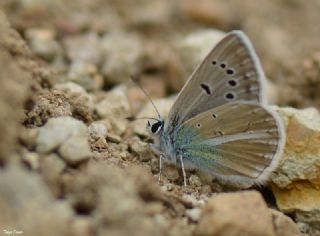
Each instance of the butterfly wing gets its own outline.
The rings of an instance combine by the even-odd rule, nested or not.
[[[241,187],[248,187],[254,184],[261,184],[265,182],[272,171],[276,168],[281,152],[283,146],[284,138],[283,128],[277,115],[258,104],[249,102],[233,102],[214,108],[202,113],[183,123],[176,133],[176,139],[183,139],[184,143],[175,139],[176,143],[181,143],[180,150],[183,150],[183,158],[185,163],[195,168],[212,174],[225,181],[230,182]]]
[[[233,31],[221,40],[207,56],[204,60],[193,73],[179,94],[169,114],[166,124],[167,129],[172,129],[185,121],[198,114],[209,109],[219,106],[223,104],[240,100],[252,101],[258,103],[264,103],[262,88],[264,76],[260,63],[248,38],[240,31]]]

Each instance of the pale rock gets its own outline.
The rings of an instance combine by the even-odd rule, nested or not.
[[[95,105],[95,109],[98,115],[102,118],[108,119],[111,123],[112,129],[115,133],[120,135],[126,130],[128,122],[127,118],[131,116],[131,110],[128,99],[126,95],[124,87],[116,87],[110,91],[105,94],[104,98]]]
[[[84,123],[68,116],[60,116],[62,117],[53,118],[49,119],[47,123],[43,127],[39,127],[36,145],[37,152],[42,153],[47,153],[55,149],[65,142],[70,136],[79,135],[83,135],[87,133],[87,128]]]
[[[191,209],[190,209],[186,211],[186,215],[193,221],[197,221],[196,222],[200,219],[201,212],[201,209],[199,208],[193,208]]]
[[[118,145],[121,141],[121,137],[116,134],[110,133],[108,133],[106,139],[109,141],[114,143],[118,143]]]
[[[91,32],[85,35],[77,36],[71,36],[67,37],[64,41],[64,44],[66,49],[67,55],[71,61],[77,61],[86,63],[97,66],[101,63],[103,56],[100,39],[96,33]]]
[[[29,152],[28,150],[24,149],[22,151],[22,160],[33,170],[38,170],[39,168],[39,154],[35,152]]]
[[[173,97],[169,98],[159,99],[157,99],[153,101],[162,118],[166,118],[172,106],[174,101]],[[150,136],[146,128],[147,122],[145,119],[138,119],[139,120],[135,120],[132,124],[134,132],[139,135],[144,136]],[[143,108],[137,115],[138,118],[141,117],[149,117],[158,118],[157,114],[154,108],[151,103],[147,103]]]
[[[136,35],[123,33],[121,32],[117,32],[115,33],[110,33],[105,35],[102,40],[102,50],[104,54],[104,61],[102,65],[102,74],[104,75],[106,84],[117,84],[126,81],[130,78],[130,75],[134,75],[137,71],[133,68],[139,68],[138,64],[141,59],[143,55],[143,45],[139,38]]]
[[[73,95],[77,95],[86,102],[89,110],[92,111],[93,109],[93,100],[92,96],[88,93],[87,92],[83,87],[76,83],[72,82],[65,82],[63,83],[58,83],[54,85],[54,88],[57,90],[63,91],[70,94],[70,96]]]
[[[70,230],[74,236],[91,236],[94,231],[94,225],[91,218],[89,217],[81,216],[77,216],[79,217],[74,217],[70,225]]]
[[[295,213],[298,222],[307,223],[312,227],[312,230],[316,230],[316,226],[319,225],[320,214],[319,213],[320,206],[319,175],[319,162],[320,158],[319,143],[320,118],[319,113],[316,109],[311,108],[302,110],[298,110],[290,108],[280,109],[280,113],[284,118],[287,129],[287,144],[285,154],[278,170],[274,176],[272,188],[276,198],[278,207],[285,212]]]
[[[61,174],[66,167],[66,165],[64,161],[56,154],[55,153],[51,153],[51,154],[41,157],[39,170],[44,180],[47,184],[51,190],[54,195],[55,196],[59,197],[61,194],[61,187],[59,179],[60,179],[61,175]]]
[[[73,206],[77,206],[92,212],[92,216],[94,224],[94,231],[99,235],[111,235],[115,236],[128,235],[140,235],[144,236],[151,235],[164,235],[159,225],[148,213],[147,203],[141,199],[141,192],[148,191],[149,186],[156,186],[148,176],[146,171],[141,171],[140,167],[134,174],[130,168],[125,170],[109,163],[103,162],[99,163],[91,163],[85,171],[76,177],[72,186],[66,188],[66,195]],[[132,178],[133,174],[137,178]]]
[[[272,217],[273,227],[274,225],[275,234],[278,236],[300,236],[301,234],[298,227],[289,217],[278,211],[271,209],[270,208],[270,213]]]
[[[0,218],[0,225],[1,231],[5,230],[11,230],[22,231],[24,235],[32,235],[37,236],[46,235],[50,236],[59,235],[68,235],[69,231],[69,221],[71,221],[73,216],[73,211],[65,202],[57,201],[53,198],[48,189],[41,179],[37,174],[29,172],[24,169],[16,167],[3,169],[0,173],[0,207],[1,211]]]
[[[37,151],[41,153],[48,153],[56,149],[58,149],[59,154],[65,159],[67,163],[73,165],[85,160],[89,158],[91,153],[88,141],[87,127],[82,121],[69,117],[58,117],[49,119],[47,123],[43,127],[39,128],[36,146]]]
[[[102,87],[103,83],[103,79],[101,75],[99,73],[96,65],[85,62],[80,60],[76,60],[75,62],[74,60],[70,66],[70,69],[67,75],[67,80],[70,81],[74,82],[80,85],[88,91],[93,91],[97,90]]]
[[[163,162],[162,173],[169,181],[176,182],[180,177],[179,170],[176,166],[172,164],[168,164],[167,162]]]
[[[58,151],[59,153],[62,157],[68,164],[72,166],[89,159],[92,154],[89,145],[87,137],[87,135],[83,136],[77,135],[69,138],[61,145]]]
[[[272,177],[272,190],[276,199],[277,206],[281,211],[295,214],[299,221],[315,224],[320,224],[320,136],[320,114],[315,108],[309,108],[301,110],[291,108],[275,108],[283,119],[286,130],[286,145],[279,167]]]
[[[137,137],[135,137],[131,140],[130,141],[129,146],[132,152],[138,155],[140,161],[149,161],[153,157],[153,153],[150,147],[150,144],[143,142]]]
[[[60,44],[56,41],[56,36],[55,31],[49,29],[33,28],[29,28],[31,29],[27,29],[25,34],[29,45],[31,49],[35,54],[48,61],[52,61],[58,57],[62,57],[62,48]]]
[[[194,187],[200,187],[202,184],[200,178],[196,175],[192,174],[189,178],[189,184]]]
[[[203,30],[196,32],[194,32],[188,35],[183,39],[177,40],[175,47],[183,65],[184,65],[187,75],[190,75],[194,71],[196,67],[205,57],[212,49],[225,35],[225,33],[221,31],[210,29],[212,30]]]
[[[244,192],[226,193],[218,194],[212,197],[204,206],[197,226],[195,231],[195,235],[200,236],[218,235],[223,236],[241,235],[254,236],[258,235],[263,236],[271,236],[275,235],[270,214],[266,204],[260,194],[255,191],[242,191]]]
[[[174,2],[167,2],[165,3],[161,1],[151,2],[152,1],[147,1],[142,4],[140,4],[135,7],[131,8],[132,14],[130,14],[130,25],[132,25],[136,27],[144,28],[161,27],[165,27],[165,24],[168,24],[168,22],[173,13],[173,11],[175,4]]]
[[[65,91],[67,90],[73,93],[77,93],[82,94],[87,96],[88,94],[83,87],[73,82],[66,82],[62,83],[58,83],[54,85],[54,88],[58,90]]]
[[[107,129],[106,125],[102,122],[96,121],[94,122],[92,122],[88,128],[90,135],[93,139],[104,138],[106,137],[108,132]]]

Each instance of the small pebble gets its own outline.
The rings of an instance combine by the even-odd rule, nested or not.
[[[103,123],[99,122],[93,122],[93,124],[92,122],[88,128],[89,132],[91,137],[95,139],[104,138],[107,136],[107,129],[105,125]]]

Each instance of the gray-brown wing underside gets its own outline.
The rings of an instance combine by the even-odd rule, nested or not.
[[[277,115],[258,104],[247,102],[235,102],[223,105],[200,114],[182,124],[178,133],[184,130],[197,130],[197,132],[193,132],[194,136],[189,139],[192,141],[182,148],[184,151],[184,161],[187,162],[197,169],[203,170],[241,187],[248,187],[255,183],[262,183],[266,181],[270,174],[276,167],[280,156],[284,141],[284,134],[282,125]]]
[[[197,68],[193,73],[179,94],[169,114],[166,124],[166,128],[170,130],[198,114],[212,108],[217,107],[226,103],[242,100],[260,103],[264,101],[262,89],[262,84],[264,79],[264,75],[260,63],[248,38],[240,31],[233,31],[220,41]]]

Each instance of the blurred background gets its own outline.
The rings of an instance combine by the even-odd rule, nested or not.
[[[74,81],[83,85],[88,89],[109,88],[114,85],[127,80],[130,72],[142,76],[142,83],[149,88],[153,96],[161,96],[178,91],[194,68],[195,61],[199,62],[221,36],[218,31],[227,32],[234,29],[241,29],[247,33],[255,46],[260,57],[267,76],[275,84],[274,89],[281,87],[281,93],[274,92],[273,103],[298,107],[315,106],[320,107],[319,77],[320,43],[319,45],[320,29],[318,23],[320,19],[320,2],[316,0],[305,1],[301,0],[271,0],[258,3],[254,0],[235,1],[227,0],[172,0],[168,1],[130,0],[109,1],[105,0],[76,0],[72,1],[54,0],[5,0],[0,3],[12,24],[26,40],[33,52],[50,64],[60,73],[59,80]]]
[[[101,235],[122,236],[126,235],[153,236],[163,235],[178,236],[236,235],[242,235],[246,229],[249,235],[292,236],[297,235],[320,235],[319,193],[320,117],[317,109],[296,110],[285,106],[299,108],[314,107],[320,110],[320,0],[270,0],[266,1],[246,0],[71,0],[0,0],[0,235],[22,232],[26,235],[74,235],[78,236]],[[194,171],[187,172],[189,186],[183,189],[180,169],[170,165],[163,167],[163,181],[158,185],[159,159],[150,149],[145,120],[132,122],[128,117],[155,116],[155,111],[140,89],[130,81],[130,74],[138,76],[139,82],[151,95],[161,114],[165,115],[172,105],[173,97],[181,88],[196,66],[226,33],[235,29],[244,31],[249,37],[256,50],[266,74],[269,103],[279,105],[276,109],[285,122],[288,138],[280,166],[267,187],[246,192],[218,193],[231,190],[216,181],[205,181]]]

